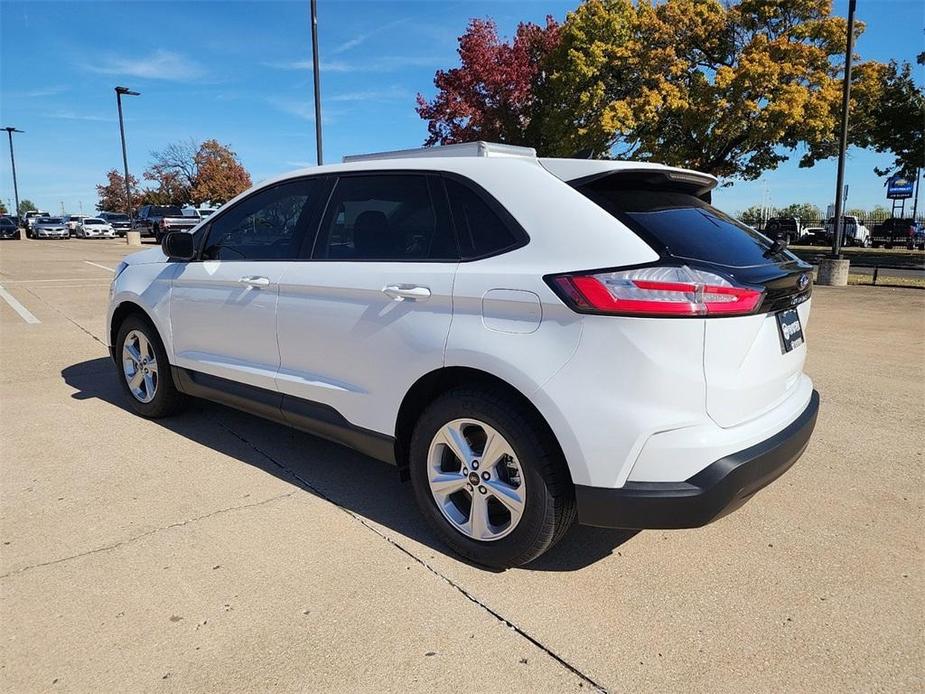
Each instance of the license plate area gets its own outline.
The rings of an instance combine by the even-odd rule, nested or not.
[[[795,309],[787,309],[777,313],[776,318],[781,345],[782,352],[786,354],[804,344],[804,337],[798,311]]]

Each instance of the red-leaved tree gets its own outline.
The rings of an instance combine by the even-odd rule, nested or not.
[[[448,144],[478,139],[515,144],[536,144],[543,135],[531,128],[538,93],[545,78],[544,63],[559,41],[559,25],[551,16],[547,16],[545,26],[528,23],[520,23],[512,41],[508,42],[499,37],[496,24],[492,20],[472,19],[459,41],[460,67],[436,72],[434,83],[438,91],[431,102],[421,94],[417,95],[417,113],[428,122],[429,136],[425,145]]]

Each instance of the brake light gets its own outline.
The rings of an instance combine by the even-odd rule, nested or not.
[[[649,267],[610,272],[565,274],[550,278],[550,283],[564,301],[577,311],[582,312],[637,316],[721,316],[744,315],[753,312],[759,304],[763,295],[763,291],[735,285],[720,275],[686,266],[676,267]]]

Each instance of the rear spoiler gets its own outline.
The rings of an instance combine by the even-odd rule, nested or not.
[[[538,161],[551,173],[574,187],[579,187],[607,178],[625,178],[650,183],[669,182],[708,202],[711,197],[710,193],[718,184],[718,179],[711,175],[691,170],[655,164],[620,162],[616,161],[596,160],[548,159],[544,158]]]

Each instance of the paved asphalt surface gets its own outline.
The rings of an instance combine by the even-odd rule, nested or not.
[[[823,398],[818,426],[806,454],[791,471],[737,512],[702,530],[630,533],[575,527],[554,550],[530,567],[496,573],[465,564],[446,552],[417,516],[410,489],[392,468],[321,440],[215,405],[197,402],[182,416],[154,423],[129,414],[104,345],[104,317],[111,271],[127,249],[121,240],[24,241],[0,243],[0,612],[0,687],[4,691],[433,691],[642,691],[739,692],[802,691],[923,691],[925,670],[923,552],[923,404],[925,400],[925,291],[867,287],[817,288],[810,325],[808,370]]]

